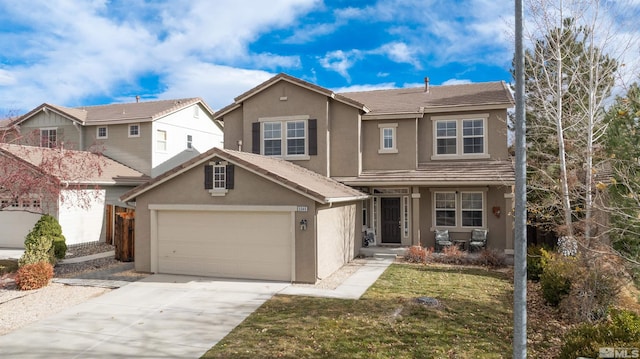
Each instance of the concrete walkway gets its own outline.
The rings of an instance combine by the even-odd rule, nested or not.
[[[319,289],[311,287],[297,286],[293,285],[285,288],[278,294],[321,297],[347,299],[359,299],[364,293],[394,261],[394,258],[386,256],[378,257],[366,258],[366,263],[334,290],[326,289]]]

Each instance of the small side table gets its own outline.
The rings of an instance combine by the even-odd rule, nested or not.
[[[468,240],[464,239],[456,239],[452,241],[457,247],[465,251],[467,250],[467,246]]]

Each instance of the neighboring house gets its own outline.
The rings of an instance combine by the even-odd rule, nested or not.
[[[448,229],[453,239],[468,239],[473,228],[489,230],[488,247],[509,253],[513,251],[512,204],[513,168],[507,150],[507,111],[514,103],[511,93],[503,82],[441,86],[389,90],[339,94],[285,74],[279,74],[236,98],[235,102],[215,113],[215,119],[223,121],[225,130],[224,148],[201,156],[185,168],[178,168],[162,180],[139,188],[123,196],[123,201],[136,201],[136,269],[141,271],[217,275],[247,278],[288,279],[254,266],[245,266],[236,253],[246,253],[251,263],[265,256],[271,261],[293,261],[294,270],[290,280],[311,283],[328,275],[359,252],[363,231],[374,232],[377,245],[421,245],[434,247],[434,229]],[[312,184],[320,178],[344,192],[345,184],[358,191],[331,201],[308,198]],[[294,225],[294,248],[283,248],[276,233]],[[261,220],[261,205],[291,218],[280,223]],[[195,248],[218,238],[216,233],[222,229],[230,242],[200,250],[180,250],[181,246]],[[235,165],[230,175],[238,182],[239,172],[248,185],[236,185],[225,193],[226,163]],[[343,207],[342,202],[349,208],[345,213],[324,214]],[[349,236],[328,235],[339,227]],[[325,257],[340,259],[327,266]],[[180,233],[198,233],[195,240]],[[277,170],[290,162],[287,173]],[[302,232],[303,219],[308,231]],[[251,219],[243,220],[245,211]]]
[[[130,168],[148,177],[154,177],[216,146],[221,147],[223,143],[222,123],[213,119],[213,111],[199,98],[151,101],[70,108],[45,103],[10,122],[4,122],[4,136],[0,138],[0,142],[6,142],[50,148],[72,149],[102,153],[106,157],[125,165],[124,176]],[[133,210],[131,206],[119,201],[118,197],[140,183],[136,182],[110,188],[113,195],[109,197],[103,210],[108,230],[101,238],[110,244],[114,237],[115,216],[119,213]]]
[[[45,103],[17,119],[13,125],[18,127],[23,138],[19,142],[23,144],[52,148],[59,147],[81,150],[95,150],[148,176],[154,177],[211,148],[223,146],[223,134],[220,122],[213,120],[213,112],[200,97],[184,99],[151,101],[70,108]]]
[[[0,190],[0,247],[23,248],[25,237],[43,213],[47,213],[55,217],[60,223],[68,245],[104,240],[108,224],[105,221],[105,203],[120,201],[118,197],[124,190],[148,181],[149,177],[145,176],[141,173],[108,158],[88,152],[64,150],[0,143],[0,175],[6,176],[21,171],[25,174],[19,176],[21,181],[29,182],[32,177],[35,181],[27,184],[31,191],[17,197],[14,192]],[[38,192],[45,182],[60,186],[60,195],[53,197],[46,193]],[[93,164],[92,169],[87,169],[89,163]]]

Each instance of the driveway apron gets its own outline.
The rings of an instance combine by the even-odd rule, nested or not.
[[[153,275],[61,312],[53,316],[29,325],[0,337],[0,357],[7,358],[198,358],[225,336],[230,331],[267,300],[290,284],[279,282],[232,280],[169,275]]]

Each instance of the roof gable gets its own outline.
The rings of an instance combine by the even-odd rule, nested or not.
[[[22,162],[28,167],[45,174],[77,184],[95,184],[108,185],[137,183],[148,178],[141,173],[114,160],[98,154],[85,151],[66,150],[0,143],[0,153]],[[96,168],[87,168],[87,163],[97,164]]]
[[[352,200],[359,200],[367,198],[367,195],[327,177],[321,175],[285,160],[255,154],[224,149],[214,148],[188,161],[136,188],[121,196],[121,200],[128,201],[178,176],[183,173],[215,158],[219,158],[239,166],[253,173],[269,180],[277,184],[292,190],[320,203],[328,203]]]
[[[21,117],[17,120],[15,124],[19,124],[41,112],[53,111],[68,119],[84,126],[89,125],[140,122],[151,122],[181,110],[195,104],[199,104],[212,118],[213,112],[203,100],[199,98],[186,98],[184,99],[179,99],[122,103],[72,108],[44,103]]]
[[[234,98],[234,103],[231,104],[221,109],[214,114],[214,118],[218,119],[239,107],[244,101],[258,94],[276,84],[282,81],[290,83],[297,86],[320,94],[359,109],[365,112],[369,111],[365,105],[353,99],[337,94],[330,90],[289,75],[281,73]]]

